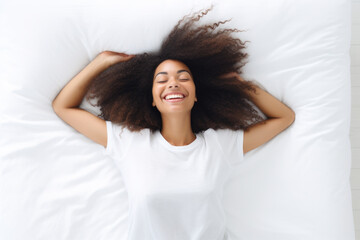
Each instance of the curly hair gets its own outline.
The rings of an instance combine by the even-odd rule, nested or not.
[[[248,55],[244,50],[246,43],[237,38],[232,37],[231,33],[241,31],[237,29],[224,29],[216,31],[220,24],[225,24],[228,20],[196,27],[194,23],[198,21],[211,10],[213,6],[210,8],[186,15],[177,23],[156,52],[138,54],[130,60],[112,65],[91,81],[86,96],[87,101],[93,98],[97,98],[97,103],[91,105],[100,107],[101,114],[97,116],[106,120],[120,124],[132,131],[139,131],[147,127],[152,131],[161,130],[162,124],[161,114],[158,109],[152,106],[152,93],[153,77],[156,67],[167,58],[183,62],[191,71],[196,88],[196,95],[198,99],[191,111],[191,126],[194,134],[211,128],[215,130],[227,128],[235,130],[244,129],[257,122],[264,120],[263,116],[251,105],[251,98],[248,91],[256,91],[253,84],[249,81],[242,81],[233,75],[225,77],[220,75],[232,73],[242,74],[241,68],[246,64],[245,60]]]

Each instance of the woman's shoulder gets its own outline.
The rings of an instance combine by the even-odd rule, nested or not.
[[[236,133],[244,130],[242,129],[235,130],[228,128],[220,128],[216,129],[210,128],[203,131],[204,134],[231,134]]]
[[[123,133],[127,135],[142,135],[151,134],[150,128],[145,128],[138,130],[134,130],[125,125],[120,123],[116,123],[111,121],[106,121],[106,124],[110,130],[111,128],[113,132],[119,133]]]
[[[217,141],[226,142],[229,140],[238,138],[238,136],[242,136],[244,130],[242,129],[235,130],[228,128],[222,128],[216,129],[210,128],[204,131],[203,132],[204,138],[209,139],[213,138],[219,140]]]

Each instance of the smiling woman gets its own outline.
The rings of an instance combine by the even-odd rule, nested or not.
[[[196,91],[195,85],[189,69],[185,64],[179,61],[170,59],[162,62],[155,70],[155,74],[152,91],[153,97],[153,106],[156,106],[161,115],[162,121],[162,126],[161,133],[167,141],[176,146],[189,144],[196,138],[191,127],[191,111],[194,104],[197,100],[195,91]]]
[[[180,20],[166,39],[157,53],[131,55],[107,51],[100,54],[65,86],[53,102],[53,107],[57,115],[77,130],[105,147],[105,153],[114,159],[121,167],[130,202],[129,220],[131,223],[127,239],[136,240],[150,239],[163,240],[211,239],[222,240],[227,239],[225,214],[221,201],[223,184],[231,174],[232,165],[243,160],[246,152],[268,141],[290,125],[294,120],[293,111],[268,93],[250,82],[243,80],[239,75],[246,55],[243,51],[244,43],[230,35],[237,29],[226,29],[218,32],[212,31],[227,21],[198,27],[194,27],[194,23],[207,14],[208,10]],[[98,117],[78,108],[86,92],[88,100],[96,97],[101,113]],[[253,101],[270,119],[265,120],[249,102]],[[180,26],[184,19],[189,21]]]

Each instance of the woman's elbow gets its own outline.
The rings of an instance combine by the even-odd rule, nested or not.
[[[296,115],[294,111],[292,109],[289,114],[286,118],[288,119],[289,125],[293,124],[293,123],[295,120],[295,115]]]

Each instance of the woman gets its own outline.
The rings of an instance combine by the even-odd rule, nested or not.
[[[218,240],[227,239],[225,215],[221,203],[223,185],[230,174],[233,165],[243,160],[245,153],[267,142],[291,125],[296,117],[291,109],[268,93],[249,81],[245,81],[240,75],[247,54],[243,52],[245,43],[231,36],[238,29],[226,29],[217,32],[213,31],[225,21],[194,28],[194,24],[211,9],[182,18],[168,36],[157,53],[130,55],[108,51],[102,52],[65,86],[53,101],[53,109],[60,118],[81,133],[105,147],[105,153],[112,157],[120,168],[129,197],[129,223],[128,240],[143,240],[149,239],[160,240]],[[87,93],[87,99],[96,98],[101,110],[100,118],[78,107]],[[253,103],[267,116],[265,120],[249,102]]]

